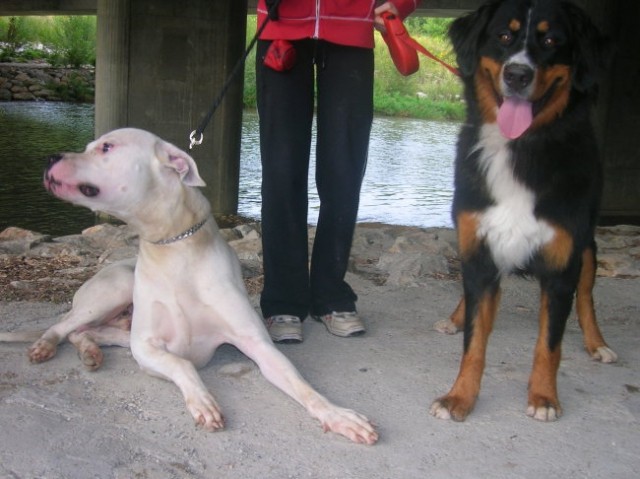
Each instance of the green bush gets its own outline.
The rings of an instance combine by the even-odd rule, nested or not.
[[[22,53],[23,48],[36,40],[39,31],[37,26],[38,22],[34,17],[0,17],[0,40],[3,44],[0,54],[1,61],[14,60],[19,60]]]
[[[59,16],[57,17],[0,17],[0,40],[3,44],[0,54],[0,60],[27,61],[42,59],[50,61],[53,65],[79,67],[85,65],[95,65],[96,21],[96,16]]]
[[[94,89],[87,80],[77,73],[71,73],[67,81],[59,83],[49,83],[46,87],[55,92],[55,93],[62,101],[71,102],[90,102],[94,100],[95,93]]]
[[[95,65],[96,49],[96,16],[68,16],[66,17],[55,17],[53,20],[53,27],[49,41],[53,52],[50,58],[51,62],[56,65],[69,66],[76,68],[85,65]]]

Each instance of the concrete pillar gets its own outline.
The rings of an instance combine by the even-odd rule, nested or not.
[[[247,8],[246,2],[235,0],[182,0],[98,0],[98,56],[96,94],[96,132],[101,133],[117,127],[130,126],[149,130],[187,151],[189,133],[196,128],[207,112],[237,60],[241,57],[245,47]],[[208,185],[203,191],[211,202],[214,214],[237,213],[242,109],[243,76],[241,70],[205,131],[203,144],[190,151],[198,164],[201,175]]]
[[[129,54],[130,0],[98,0],[97,31],[96,69],[95,124],[95,133],[97,137],[108,131],[127,125]]]

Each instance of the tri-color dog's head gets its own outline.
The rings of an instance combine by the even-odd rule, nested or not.
[[[497,123],[505,137],[514,139],[529,131],[551,122],[565,111],[573,93],[596,95],[598,80],[606,68],[608,43],[582,10],[567,2],[555,0],[491,0],[474,12],[453,22],[449,32],[463,78],[473,80],[475,97],[484,123]]]

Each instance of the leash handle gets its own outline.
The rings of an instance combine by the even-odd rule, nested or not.
[[[407,76],[415,73],[419,67],[416,51],[437,62],[446,68],[455,75],[460,76],[459,70],[440,59],[433,54],[409,35],[401,19],[390,12],[383,12],[382,15],[386,31],[382,36],[388,47],[393,61],[397,69],[402,75]]]

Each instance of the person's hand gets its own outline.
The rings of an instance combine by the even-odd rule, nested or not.
[[[395,15],[400,15],[395,5],[391,2],[387,1],[375,9],[374,12],[375,16],[374,21],[374,27],[379,31],[386,34],[386,30],[384,26],[384,22],[381,16],[383,12],[389,12]]]

